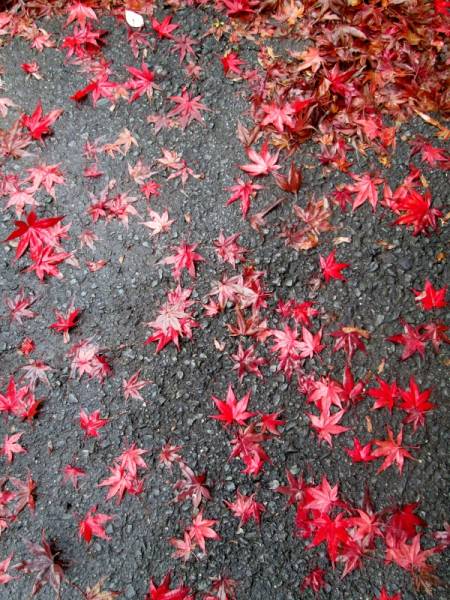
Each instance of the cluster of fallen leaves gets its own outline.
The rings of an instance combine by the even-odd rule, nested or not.
[[[242,215],[257,232],[267,226],[267,216],[293,197],[293,219],[281,226],[280,235],[295,251],[308,251],[319,245],[321,235],[333,231],[332,210],[382,209],[394,226],[404,226],[414,236],[436,234],[447,218],[435,204],[422,169],[411,163],[409,175],[393,190],[387,173],[400,123],[416,114],[436,130],[438,140],[449,140],[450,132],[428,113],[448,114],[447,66],[443,56],[445,39],[449,34],[447,2],[420,3],[409,0],[397,2],[296,1],[218,0],[213,7],[225,20],[214,19],[206,35],[227,39],[231,48],[217,59],[226,78],[247,85],[253,128],[240,124],[237,133],[246,153],[225,204],[239,203]],[[195,301],[193,282],[206,260],[198,243],[183,240],[158,262],[169,267],[175,284],[147,327],[151,330],[145,344],[155,344],[155,352],[192,340],[202,317],[223,319],[235,349],[228,356],[239,381],[270,376],[272,364],[297,388],[316,439],[332,447],[335,436],[350,435],[355,407],[373,400],[370,410],[385,411],[387,437],[354,438],[345,452],[355,464],[377,462],[378,474],[395,465],[400,477],[406,460],[414,460],[421,448],[404,442],[426,423],[428,413],[438,407],[432,389],[421,389],[412,370],[407,385],[370,375],[356,381],[351,368],[354,354],[370,351],[371,332],[349,323],[330,330],[331,320],[317,301],[289,298],[273,306],[264,273],[248,262],[249,250],[239,243],[239,232],[226,236],[222,230],[213,242],[218,272],[225,267],[205,298]],[[78,106],[108,102],[111,110],[120,110],[120,103],[150,102],[161,89],[158,74],[151,68],[151,54],[161,43],[176,55],[188,81],[179,94],[165,97],[165,111],[147,115],[154,131],[203,125],[209,110],[195,86],[202,69],[194,48],[200,42],[187,36],[171,14],[156,19],[153,2],[132,1],[53,2],[38,0],[25,7],[22,2],[0,14],[1,39],[23,38],[37,54],[49,48],[61,50],[67,63],[87,76],[86,84],[69,95]],[[417,515],[419,503],[399,503],[376,510],[367,492],[360,507],[345,500],[324,474],[320,485],[287,471],[287,485],[277,488],[296,509],[295,530],[311,549],[324,543],[332,566],[342,565],[342,576],[362,567],[367,559],[379,558],[410,573],[417,588],[429,593],[438,584],[433,559],[449,545],[449,528],[430,534],[425,521]],[[26,260],[22,273],[34,272],[39,279],[62,278],[62,264],[80,268],[75,249],[66,250],[70,227],[63,216],[45,216],[44,198],[56,203],[58,187],[67,183],[61,165],[40,163],[21,172],[5,169],[0,176],[0,197],[5,199],[4,208],[18,220],[4,241],[15,248],[15,261]],[[160,197],[164,181],[202,179],[176,150],[164,148],[153,164],[128,164],[130,185],[138,186],[138,192],[120,191],[112,179],[85,209],[93,224],[79,235],[79,244],[95,251],[97,221],[117,220],[127,227],[130,218],[143,218],[136,207],[141,196],[145,198],[148,221],[141,221],[152,237],[168,233],[174,220],[150,204]],[[250,391],[238,399],[232,384],[211,398],[218,412],[211,415],[229,435],[230,459],[238,459],[252,482],[270,462],[270,445],[282,437],[285,420],[281,410],[265,413],[254,410]],[[195,474],[180,455],[181,447],[167,443],[159,454],[160,465],[181,475],[173,484],[175,503],[192,502],[192,513],[180,536],[168,539],[175,559],[203,558],[210,543],[220,540],[220,520],[209,515],[213,490],[206,473]],[[32,449],[24,446],[27,430],[45,400],[36,397],[36,386],[48,384],[49,365],[38,359],[28,361],[20,378],[11,375],[0,394],[0,410],[7,420],[22,421],[24,430],[4,436],[0,449],[0,460],[11,463]],[[84,591],[66,576],[66,567],[43,531],[40,543],[27,542],[29,558],[11,566],[13,554],[0,561],[0,586],[16,578],[7,571],[35,575],[31,597],[48,584],[59,597],[64,581],[88,600],[112,600],[120,592],[103,590],[103,579]],[[0,116],[19,113],[9,126],[0,129],[0,158],[3,165],[32,156],[33,147],[56,132],[64,111],[37,103],[29,115],[7,97],[0,97]],[[414,290],[411,300],[434,318],[415,324],[402,321],[403,331],[386,339],[403,347],[402,362],[429,349],[437,354],[449,340],[445,323],[434,315],[446,307],[446,289],[424,277],[424,289]],[[115,458],[98,486],[107,488],[105,501],[115,500],[118,507],[126,495],[137,496],[145,491],[148,451],[132,442]],[[350,178],[327,197],[298,202],[305,167],[289,157],[309,139],[319,144],[316,158],[326,171],[337,168]],[[9,528],[25,509],[35,511],[37,484],[30,473],[27,478],[0,476],[0,533]],[[106,353],[93,338],[79,338],[67,352],[72,377],[95,379],[101,383],[114,372]],[[127,78],[119,78],[102,52],[109,34],[97,22],[106,11],[124,25],[137,66],[126,65]],[[139,140],[127,127],[112,142],[89,141],[84,145],[84,177],[94,180],[103,176],[101,161],[126,156]],[[267,508],[254,493],[244,494],[238,489],[234,497],[222,501],[241,526],[260,525]],[[353,265],[340,261],[337,250],[320,254],[313,286],[345,285]],[[103,513],[95,504],[75,520],[79,538],[89,544],[94,537],[110,541],[106,528],[119,516]],[[419,158],[425,167],[449,170],[450,158],[446,151],[420,135],[411,141],[411,158]],[[23,290],[4,300],[10,320],[20,325],[37,316],[34,297]],[[193,600],[195,593],[183,584],[173,588],[169,572],[158,586],[152,577],[146,600]],[[65,311],[55,308],[56,321],[47,325],[67,343],[83,312],[73,304]],[[114,418],[81,409],[77,421],[84,436],[98,438]],[[235,600],[237,582],[227,576],[214,579],[203,600]],[[346,363],[340,380],[316,368],[323,354],[341,353]],[[141,390],[151,383],[137,372],[122,382],[124,399],[143,400]],[[261,192],[275,184],[284,195],[257,213],[252,210]],[[300,585],[317,593],[325,585],[326,571],[315,567]],[[88,474],[73,463],[63,467],[62,479],[78,490],[78,481]],[[259,49],[256,69],[239,56],[239,45],[251,41]],[[64,17],[61,39],[43,29],[43,17]],[[365,174],[353,170],[357,155],[371,156],[378,165]],[[296,41],[298,48],[278,53],[269,45],[283,39]],[[38,60],[20,66],[27,76],[42,80]],[[33,340],[25,337],[18,352],[25,358],[36,350]],[[169,1],[175,12],[186,4],[202,9],[208,2]],[[85,263],[91,273],[106,267],[107,261],[99,259]],[[384,587],[375,600],[401,600],[400,592],[390,596]],[[402,415],[402,425],[395,431],[390,422],[393,411]],[[223,353],[225,344],[215,339],[216,350]]]

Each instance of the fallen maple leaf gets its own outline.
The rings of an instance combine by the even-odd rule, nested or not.
[[[424,290],[413,290],[416,302],[421,302],[422,308],[426,311],[443,308],[447,307],[446,296],[448,285],[440,289],[435,289],[429,280],[427,279],[425,283]]]
[[[372,453],[375,458],[384,457],[384,461],[380,468],[376,472],[380,473],[388,468],[395,463],[397,466],[399,472],[402,473],[405,458],[413,458],[406,448],[402,447],[403,435],[402,427],[396,437],[394,439],[394,434],[391,428],[387,426],[388,439],[384,440],[373,440],[373,442],[377,447]]]
[[[153,577],[150,581],[149,589],[146,596],[145,600],[194,600],[190,593],[190,589],[186,586],[182,585],[175,589],[170,589],[171,581],[171,574],[167,573],[160,585],[157,586],[154,582]]]
[[[251,164],[241,165],[239,168],[253,176],[269,175],[271,173],[276,171],[282,167],[276,164],[278,160],[279,152],[277,152],[273,155],[270,154],[268,150],[268,143],[264,142],[259,153],[251,147],[246,150],[248,158],[253,162]]]
[[[391,414],[400,393],[400,390],[395,381],[392,384],[388,383],[379,377],[376,377],[378,388],[370,388],[367,390],[367,394],[376,400],[372,408],[373,410],[380,409],[384,407],[388,409]]]
[[[373,600],[401,600],[401,594],[397,593],[393,595],[389,595],[384,586],[381,590],[380,594],[378,597],[374,597]]]
[[[179,24],[171,23],[172,15],[167,15],[160,23],[155,19],[152,20],[152,28],[156,33],[159,39],[167,38],[168,39],[173,39],[172,32],[179,27]]]
[[[234,515],[240,519],[240,526],[245,525],[252,518],[259,526],[261,518],[261,513],[266,510],[265,506],[255,500],[255,493],[249,496],[242,494],[237,489],[235,501],[231,502],[224,500],[225,505],[232,511]]]
[[[147,65],[143,62],[140,70],[134,67],[126,66],[126,68],[133,78],[128,80],[125,84],[126,88],[135,91],[129,100],[129,104],[133,102],[145,94],[146,94],[149,100],[152,98],[153,90],[157,90],[161,88],[154,82],[155,77],[153,72],[148,69]]]
[[[246,421],[257,413],[247,412],[247,406],[252,392],[249,392],[243,396],[240,400],[237,400],[231,385],[230,383],[227,390],[226,398],[224,401],[214,396],[212,398],[216,406],[221,413],[210,417],[222,422],[227,426],[235,423],[238,425],[246,425]]]
[[[414,377],[410,376],[409,389],[400,389],[400,394],[403,402],[397,407],[406,412],[407,416],[403,420],[404,423],[411,423],[415,432],[418,427],[424,425],[426,413],[434,409],[436,405],[428,401],[431,395],[431,388],[427,389],[421,392],[418,387]]]
[[[52,111],[46,115],[43,114],[41,101],[39,100],[34,111],[31,116],[23,114],[21,120],[22,125],[29,130],[32,138],[36,140],[42,141],[42,137],[51,133],[51,125],[60,117],[63,112],[62,110],[58,109]]]
[[[75,21],[82,27],[85,27],[87,19],[98,20],[95,11],[90,7],[80,1],[72,1],[67,7],[68,16],[66,21],[63,27],[67,27],[70,24]]]
[[[220,540],[220,537],[212,527],[219,522],[216,520],[203,518],[203,512],[199,511],[192,521],[192,524],[188,527],[188,532],[199,546],[203,553],[206,553],[206,539]]]
[[[63,471],[63,475],[64,483],[66,483],[70,480],[75,490],[78,488],[78,478],[86,476],[86,472],[82,469],[72,466],[68,464],[64,467]]]
[[[40,544],[29,542],[26,543],[28,551],[33,557],[29,560],[22,561],[15,567],[19,570],[27,574],[36,574],[36,576],[31,593],[31,597],[35,596],[48,583],[53,589],[57,597],[60,597],[60,592],[61,584],[64,578],[64,571],[62,566],[57,557],[59,553],[54,551],[49,543],[43,530]]]
[[[209,110],[204,104],[199,101],[203,98],[199,95],[194,97],[189,94],[185,87],[182,91],[181,96],[170,96],[170,99],[178,105],[170,111],[167,116],[169,117],[178,117],[181,127],[183,130],[194,120],[204,124],[204,120],[200,112],[201,110],[205,111]]]
[[[140,390],[152,382],[149,380],[139,380],[140,373],[140,369],[131,376],[129,380],[123,379],[122,384],[125,400],[127,400],[130,398],[143,401],[144,400],[141,394],[140,395]]]
[[[11,553],[7,558],[2,561],[0,561],[0,585],[5,585],[9,582],[15,578],[7,573],[10,563],[13,557],[13,553]]]
[[[93,505],[88,511],[83,519],[79,521],[78,530],[79,537],[84,539],[87,543],[91,542],[93,536],[98,537],[102,539],[109,540],[111,539],[106,533],[103,526],[114,518],[112,516],[97,512],[97,507]]]
[[[396,334],[387,338],[387,340],[397,344],[405,345],[401,358],[402,361],[406,360],[416,353],[418,353],[423,359],[425,351],[425,338],[419,327],[415,327],[407,322],[403,322],[404,333],[400,334]]]
[[[318,511],[322,514],[331,512],[331,509],[338,504],[338,484],[332,487],[325,476],[322,479],[321,484],[315,487],[306,487],[306,502],[303,506],[304,509]]]
[[[148,213],[151,219],[152,220],[140,223],[152,230],[151,235],[152,237],[159,234],[163,233],[167,233],[170,229],[171,225],[175,222],[173,219],[169,219],[168,212],[166,208],[161,215],[155,211],[149,208]]]
[[[346,412],[343,409],[333,414],[324,412],[317,416],[308,412],[308,416],[311,422],[311,425],[316,431],[320,440],[324,440],[332,447],[332,436],[341,434],[350,429],[338,424]]]
[[[63,334],[63,339],[64,343],[68,343],[70,341],[69,330],[77,325],[77,320],[81,312],[81,309],[73,309],[73,305],[66,314],[63,313],[56,309],[55,308],[55,313],[57,318],[56,322],[55,322],[48,327],[58,332]]]
[[[342,275],[341,271],[346,268],[350,266],[348,263],[340,263],[336,262],[335,257],[336,250],[333,250],[327,257],[323,257],[319,254],[320,266],[324,277],[327,284],[331,279],[338,279],[346,282],[346,278]]]
[[[182,270],[186,269],[191,277],[195,278],[196,274],[195,263],[206,260],[198,253],[194,252],[199,244],[188,244],[184,242],[172,249],[176,251],[176,254],[167,257],[161,260],[160,264],[173,264],[172,274],[175,280],[180,281]]]
[[[15,454],[22,453],[27,453],[26,449],[21,446],[18,442],[22,436],[24,432],[20,432],[14,434],[10,436],[4,436],[3,444],[0,448],[0,453],[6,456],[9,463],[13,461]]]
[[[352,209],[353,211],[367,201],[369,202],[372,208],[373,212],[375,212],[378,201],[378,192],[376,186],[381,184],[385,181],[381,178],[376,176],[373,177],[369,174],[358,175],[350,173],[351,176],[356,183],[348,187],[349,191],[356,193],[356,195],[353,200],[353,205]]]
[[[99,437],[99,429],[103,428],[109,421],[109,419],[100,417],[100,411],[96,410],[89,414],[82,409],[79,415],[79,420],[80,426],[84,431],[86,436],[95,437]]]
[[[47,230],[58,224],[65,217],[55,217],[38,219],[35,212],[31,211],[26,217],[26,221],[15,221],[15,225],[16,229],[4,240],[6,242],[21,238],[17,247],[15,258],[18,259],[23,255],[29,246],[31,250],[37,250],[44,243],[48,242],[49,236]]]

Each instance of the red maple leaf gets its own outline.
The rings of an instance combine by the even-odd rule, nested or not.
[[[246,411],[251,394],[250,391],[239,400],[237,400],[231,385],[230,383],[227,390],[227,394],[225,400],[222,400],[214,396],[212,398],[216,406],[221,413],[210,417],[222,422],[227,426],[235,423],[238,425],[245,425],[247,420],[255,415],[256,413]]]
[[[264,189],[260,184],[255,184],[251,181],[244,181],[241,179],[237,179],[236,185],[226,188],[233,193],[227,201],[226,206],[231,204],[238,200],[240,201],[240,206],[243,218],[245,218],[251,205],[251,199],[254,198],[259,190]]]
[[[153,578],[150,581],[150,585],[145,600],[193,600],[193,596],[190,595],[190,589],[185,586],[180,586],[175,589],[170,589],[171,581],[171,574],[169,573],[165,575],[163,580],[159,586],[155,585]]]
[[[139,391],[151,383],[151,380],[139,380],[140,373],[140,369],[135,373],[127,380],[123,378],[122,384],[125,400],[131,398],[143,401],[144,399]]]
[[[363,509],[356,509],[357,515],[349,518],[349,522],[352,528],[352,541],[360,543],[365,547],[374,547],[374,542],[376,537],[383,537],[383,533],[381,528],[382,524],[379,515],[369,508]]]
[[[232,370],[237,370],[240,383],[247,373],[253,374],[259,378],[263,378],[260,369],[261,366],[267,364],[267,360],[265,358],[257,356],[255,353],[255,346],[252,345],[244,349],[240,343],[239,344],[237,352],[231,356],[231,357],[235,363]]]
[[[97,512],[97,507],[93,505],[88,511],[83,519],[79,521],[78,529],[79,537],[84,539],[87,543],[91,542],[93,536],[98,537],[102,539],[109,540],[111,539],[106,533],[103,526],[114,518],[112,516]]]
[[[22,325],[22,318],[27,318],[31,319],[36,317],[37,313],[28,308],[36,301],[36,298],[32,296],[25,296],[25,292],[22,288],[14,298],[5,297],[5,303],[9,310],[9,315],[12,322],[16,321]]]
[[[437,218],[442,216],[442,212],[438,209],[432,207],[432,199],[429,190],[422,195],[416,189],[411,189],[403,197],[395,201],[394,208],[395,212],[401,215],[394,222],[395,225],[404,225],[413,227],[413,236],[417,236],[421,233],[427,234],[429,229],[437,230]]]
[[[372,177],[368,173],[361,175],[350,173],[351,176],[356,183],[352,185],[348,186],[349,191],[356,193],[356,195],[353,200],[353,211],[357,208],[361,206],[364,202],[368,201],[372,207],[373,212],[375,212],[378,201],[378,196],[377,185],[382,184],[384,180],[381,178],[376,176]]]
[[[220,262],[227,262],[235,268],[237,263],[244,260],[247,249],[240,245],[237,241],[240,237],[240,233],[233,234],[227,237],[224,236],[222,230],[217,239],[213,241],[216,252]]]
[[[422,528],[427,526],[427,523],[417,515],[415,513],[419,507],[419,502],[396,506],[393,510],[392,514],[388,520],[386,526],[386,539],[391,546],[394,540],[412,539],[417,533],[417,528]]]
[[[361,351],[366,352],[366,348],[363,339],[368,339],[370,336],[369,332],[363,329],[352,326],[344,326],[339,329],[329,334],[333,337],[337,339],[333,348],[333,353],[343,349],[347,356],[348,362],[351,362],[354,354],[358,349]]]
[[[284,133],[285,127],[294,128],[295,124],[293,117],[296,113],[296,111],[290,103],[287,103],[280,105],[274,101],[269,104],[262,104],[261,109],[265,114],[261,122],[261,126],[271,125],[280,133]]]
[[[44,135],[48,135],[51,131],[50,127],[61,115],[64,112],[60,109],[56,109],[45,115],[43,113],[41,101],[39,100],[34,111],[31,116],[24,114],[22,115],[21,120],[22,126],[29,130],[32,138],[41,141]]]
[[[199,474],[195,474],[194,471],[181,461],[178,461],[183,478],[179,480],[175,483],[174,488],[178,493],[175,499],[176,502],[184,502],[187,498],[191,498],[194,509],[197,509],[202,501],[203,500],[211,500],[211,494],[209,488],[206,484],[207,477],[206,473]]]
[[[321,270],[327,284],[331,279],[338,279],[346,282],[346,279],[341,272],[344,269],[350,266],[348,263],[340,263],[336,262],[335,257],[336,250],[333,250],[327,257],[323,257],[319,254],[320,266]]]
[[[324,440],[332,447],[332,436],[341,434],[349,430],[349,428],[338,424],[346,412],[343,409],[333,414],[329,412],[323,412],[318,416],[307,412],[307,414],[311,422],[311,426],[317,433],[320,440]]]
[[[73,255],[67,252],[59,252],[55,253],[52,247],[41,244],[30,250],[32,264],[23,270],[26,272],[35,272],[40,281],[44,280],[46,276],[55,277],[59,279],[63,278],[62,274],[59,270],[57,266]]]
[[[367,393],[370,397],[376,399],[372,409],[376,409],[387,408],[391,414],[398,397],[400,390],[395,381],[391,384],[376,376],[377,383],[379,387],[375,388],[368,388]]]
[[[261,444],[267,437],[263,432],[256,432],[253,423],[242,430],[238,431],[235,437],[230,442],[233,448],[230,454],[230,459],[238,456],[245,463],[245,468],[241,473],[257,476],[269,458]]]
[[[174,554],[173,552],[172,557],[177,558],[182,558],[185,562],[189,559],[196,546],[196,543],[188,532],[184,530],[184,534],[183,539],[170,538],[169,542],[175,549]]]
[[[443,308],[447,307],[446,296],[448,285],[440,289],[435,289],[429,280],[427,279],[425,283],[424,290],[413,290],[416,302],[421,302],[422,308],[426,311]]]
[[[179,117],[180,124],[183,130],[194,120],[204,124],[204,120],[200,112],[202,110],[209,110],[204,104],[200,102],[201,96],[199,95],[194,97],[189,94],[185,88],[182,91],[181,96],[170,96],[170,99],[178,105],[170,111],[167,116],[169,117]]]
[[[173,15],[169,15],[164,18],[160,23],[155,19],[152,20],[152,28],[156,33],[159,39],[167,38],[168,39],[173,39],[172,32],[178,28],[180,24],[172,23],[171,24],[172,16]]]
[[[30,473],[26,481],[11,477],[9,479],[15,488],[14,492],[15,508],[15,514],[17,515],[27,507],[33,512],[35,511],[35,505],[36,503],[34,495],[36,488],[36,484],[33,480]]]
[[[244,16],[255,12],[251,7],[256,5],[258,3],[254,0],[222,0],[227,12],[227,16],[232,17]]]
[[[27,188],[27,192],[33,194],[41,185],[49,195],[55,200],[55,192],[54,187],[56,184],[61,185],[65,183],[64,177],[59,168],[59,164],[48,165],[44,164],[37,165],[38,166],[26,169],[29,174],[26,180],[31,182],[31,187]]]
[[[173,248],[173,250],[177,253],[165,258],[160,261],[161,264],[173,264],[172,274],[175,280],[180,281],[182,270],[186,269],[191,277],[195,278],[196,274],[195,263],[206,260],[202,256],[195,251],[198,245],[199,244],[188,244],[183,241],[180,245]]]
[[[63,334],[64,343],[68,343],[70,341],[69,330],[76,326],[78,317],[82,311],[79,309],[73,309],[73,305],[66,314],[63,313],[56,309],[55,308],[55,312],[57,319],[54,323],[48,326],[58,332]]]
[[[11,436],[5,435],[2,446],[0,446],[0,455],[2,454],[6,456],[9,463],[13,462],[14,455],[18,453],[27,453],[26,449],[21,446],[18,442],[22,436],[24,432],[20,432],[12,435]]]
[[[70,480],[75,490],[78,488],[78,479],[85,476],[86,472],[82,469],[73,466],[68,464],[64,467],[63,472],[63,479],[65,484]]]
[[[448,169],[450,162],[450,157],[444,149],[435,147],[424,138],[421,136],[416,136],[414,140],[409,143],[412,149],[411,155],[413,156],[420,152],[422,161],[426,162],[433,168],[439,167],[438,168]]]
[[[364,381],[355,382],[352,372],[349,365],[347,364],[344,370],[342,382],[343,394],[344,398],[348,404],[354,405],[361,401],[365,396],[366,392],[365,387],[366,385]]]
[[[245,525],[252,518],[259,526],[261,517],[261,513],[266,510],[264,505],[255,500],[255,493],[249,496],[242,494],[237,489],[236,497],[234,502],[224,501],[225,505],[232,511],[234,515],[240,519],[240,526]]]
[[[313,487],[307,487],[306,490],[305,502],[302,507],[306,510],[312,510],[317,511],[320,513],[329,513],[333,507],[339,503],[338,496],[338,484],[332,487],[324,475],[320,485]]]
[[[228,74],[230,72],[234,73],[241,76],[241,71],[240,66],[246,63],[240,59],[237,53],[232,51],[228,51],[220,58],[223,68],[225,74]]]
[[[268,175],[271,173],[276,171],[282,167],[277,164],[279,152],[276,152],[273,156],[269,153],[267,140],[263,144],[259,153],[251,147],[246,149],[247,156],[253,162],[250,164],[241,165],[239,168],[244,171],[255,177],[256,176]]]
[[[43,243],[48,241],[46,230],[58,224],[65,217],[53,217],[41,219],[37,219],[36,213],[33,211],[26,216],[26,221],[15,221],[15,225],[16,229],[4,240],[5,242],[21,238],[16,250],[16,259],[20,258],[25,252],[29,245],[31,250],[36,249]]]
[[[154,88],[155,89],[159,89],[154,80],[155,77],[153,72],[148,69],[147,65],[143,62],[140,69],[126,65],[127,71],[134,77],[125,83],[126,88],[135,91],[129,100],[129,103],[133,102],[145,94],[147,95],[148,99],[152,98]]]
[[[11,553],[7,558],[2,561],[0,561],[0,585],[5,585],[9,582],[15,578],[7,573],[10,563],[13,557],[13,553]]]
[[[389,595],[384,586],[381,590],[380,594],[377,598],[376,596],[373,600],[401,600],[401,594],[397,593],[393,595]]]
[[[423,324],[421,327],[423,338],[426,341],[431,341],[433,348],[436,353],[439,353],[441,344],[443,343],[450,344],[450,338],[446,334],[448,327],[444,323],[437,321],[439,322],[431,322]]]
[[[276,342],[270,349],[271,352],[278,352],[279,369],[284,371],[289,379],[293,370],[297,365],[299,358],[299,353],[302,348],[301,343],[298,337],[298,332],[296,328],[291,328],[286,324],[283,330],[271,330],[270,334],[275,338]]]
[[[317,408],[320,412],[329,412],[332,405],[334,405],[341,409],[343,408],[342,401],[343,393],[343,389],[341,385],[333,379],[329,377],[323,377],[316,381],[312,380],[309,385],[308,389],[305,391],[309,403],[314,403]]]
[[[0,393],[0,412],[4,412],[7,414],[19,415],[21,411],[27,396],[30,394],[30,390],[28,386],[24,386],[18,389],[15,381],[12,376],[9,381],[5,395]]]
[[[402,361],[406,360],[416,353],[418,353],[423,359],[425,351],[425,340],[424,336],[421,332],[419,326],[415,327],[407,322],[403,322],[404,333],[400,334],[396,334],[387,338],[387,340],[397,344],[405,345],[401,358]]]
[[[416,534],[410,543],[404,540],[395,539],[393,545],[389,545],[389,539],[386,540],[386,548],[385,563],[394,562],[402,568],[411,572],[418,571],[429,571],[433,568],[427,562],[428,558],[438,551],[435,546],[426,550],[421,550],[421,534]]]
[[[153,321],[146,324],[155,329],[155,333],[148,338],[145,343],[157,342],[156,353],[165,347],[168,343],[173,342],[179,350],[179,339],[182,338],[192,339],[192,329],[199,326],[187,309],[195,302],[189,299],[193,289],[184,289],[179,286],[176,289],[168,293],[167,300],[160,309],[160,315]]]
[[[315,354],[319,354],[325,347],[325,345],[321,344],[322,334],[322,328],[317,332],[313,334],[304,325],[302,328],[302,341],[299,342],[299,355],[301,359],[308,358],[313,358]]]
[[[193,39],[187,35],[181,34],[180,36],[174,37],[173,46],[171,50],[172,53],[178,52],[179,56],[179,60],[180,64],[185,60],[188,55],[192,55],[195,59],[195,52],[193,48],[198,42]]]
[[[137,448],[135,443],[132,443],[129,447],[124,450],[117,458],[116,460],[133,478],[136,477],[138,468],[146,469],[147,465],[143,459],[142,456],[149,451],[141,448]]]
[[[64,578],[64,573],[63,568],[57,559],[58,553],[54,551],[51,545],[47,540],[44,530],[42,532],[41,544],[27,542],[27,548],[32,557],[30,560],[23,560],[15,567],[19,570],[27,574],[35,573],[36,577],[33,586],[30,597],[35,596],[47,583],[51,586],[56,594],[56,598],[60,597],[60,592],[61,584]]]
[[[192,522],[187,531],[199,546],[203,553],[206,553],[206,539],[220,540],[220,537],[212,527],[219,522],[216,520],[203,518],[203,512],[199,511],[192,521]]]
[[[285,421],[278,418],[281,415],[282,411],[277,411],[272,413],[261,413],[260,416],[261,422],[257,425],[263,433],[267,433],[276,436],[280,435],[278,428],[285,424]]]
[[[377,459],[377,457],[373,455],[372,450],[372,441],[362,446],[358,438],[356,436],[353,441],[354,445],[353,449],[345,448],[345,451],[352,460],[354,462],[369,462]]]
[[[313,519],[313,523],[316,529],[312,540],[308,548],[314,547],[323,542],[327,543],[328,554],[333,565],[337,559],[339,547],[344,544],[349,540],[349,535],[346,529],[350,526],[349,520],[344,517],[343,513],[339,513],[333,520],[327,513],[322,513]]]
[[[372,441],[377,447],[373,452],[373,457],[384,457],[384,461],[380,468],[376,472],[380,473],[388,468],[395,463],[400,473],[402,473],[405,458],[413,458],[412,456],[406,448],[402,447],[403,435],[403,430],[401,429],[395,438],[391,428],[387,425],[388,438],[385,440],[380,440],[376,439]]]
[[[108,500],[117,495],[116,502],[118,506],[121,502],[126,492],[133,493],[137,493],[141,490],[139,486],[135,487],[137,482],[132,477],[128,470],[124,467],[116,463],[113,467],[109,467],[112,476],[101,481],[98,485],[98,487],[102,487],[106,486],[110,487],[107,494],[106,499]]]
[[[67,7],[68,17],[65,23],[64,27],[66,27],[74,21],[76,20],[81,27],[85,27],[87,19],[98,20],[95,11],[90,7],[80,1],[74,1]]]
[[[302,474],[300,474],[297,478],[290,470],[286,469],[286,476],[288,481],[288,485],[284,486],[278,486],[275,491],[284,494],[288,496],[288,504],[291,505],[299,504],[303,501],[307,487]]]
[[[182,446],[177,446],[166,443],[162,448],[158,457],[158,462],[171,470],[174,463],[182,463],[183,461],[181,456],[178,452],[181,450]]]
[[[84,431],[86,436],[95,437],[99,437],[99,430],[105,426],[109,421],[109,419],[100,417],[100,411],[96,410],[89,414],[82,409],[79,415],[79,420],[80,426]]]
[[[426,413],[435,408],[435,404],[428,402],[431,394],[431,389],[427,389],[421,392],[418,387],[416,382],[413,376],[410,376],[409,389],[400,389],[400,394],[403,402],[399,405],[399,409],[403,410],[408,414],[403,420],[404,423],[411,423],[415,432],[419,426],[423,426],[425,423],[425,417]]]
[[[311,589],[316,595],[325,585],[325,581],[324,577],[325,575],[325,571],[319,568],[315,568],[304,578],[300,588],[301,591],[305,591],[307,589]]]

